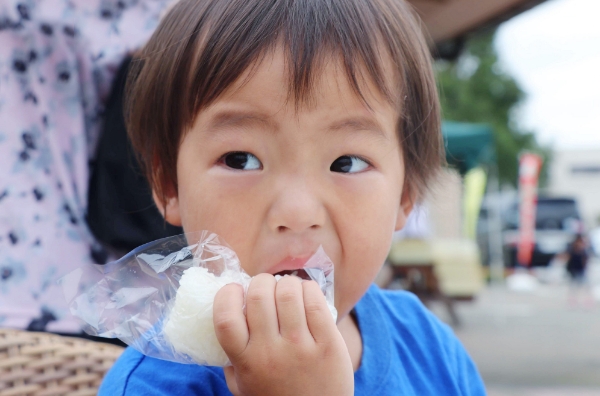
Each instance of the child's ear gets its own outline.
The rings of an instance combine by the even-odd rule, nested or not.
[[[182,226],[179,204],[177,194],[173,193],[169,196],[164,198],[164,200],[159,197],[154,190],[152,194],[155,203],[160,212],[163,216],[166,222],[174,226]]]
[[[400,206],[396,220],[395,231],[401,230],[406,224],[408,217],[412,210],[415,204],[416,198],[409,188],[405,187],[403,191],[400,203]]]

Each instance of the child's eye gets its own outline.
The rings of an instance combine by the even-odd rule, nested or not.
[[[358,157],[354,156],[341,156],[334,161],[330,167],[331,172],[350,173],[357,173],[362,171],[368,168],[369,164],[364,160]]]
[[[258,170],[262,168],[262,165],[258,158],[252,154],[245,152],[232,152],[226,154],[222,156],[220,162],[226,166],[233,169],[242,170]]]

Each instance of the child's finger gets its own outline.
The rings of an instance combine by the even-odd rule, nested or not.
[[[297,343],[311,338],[306,332],[307,327],[306,318],[304,309],[303,290],[300,278],[293,276],[286,276],[279,280],[276,286],[276,300],[277,313],[279,324],[279,330],[282,337],[290,342]]]
[[[253,277],[248,289],[246,300],[246,314],[249,332],[252,339],[270,342],[279,335],[279,331],[277,317],[277,312],[275,302],[275,294],[276,280],[271,274],[260,274]]]
[[[308,328],[314,339],[317,343],[326,342],[330,341],[332,332],[337,331],[336,326],[328,307],[324,296],[318,284],[314,281],[302,281],[304,306]]]
[[[239,390],[235,376],[235,371],[233,366],[228,366],[223,368],[224,373],[226,381],[228,387],[230,392],[235,396],[237,396],[241,394]]]
[[[243,353],[249,341],[249,334],[243,310],[244,299],[242,286],[238,284],[228,284],[220,289],[215,296],[213,307],[213,320],[217,339],[230,360],[234,361],[236,357]]]

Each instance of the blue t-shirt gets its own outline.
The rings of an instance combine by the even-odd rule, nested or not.
[[[449,327],[441,322],[423,306],[415,296],[407,292],[381,290],[373,285],[354,308],[363,341],[363,353],[360,367],[355,373],[355,395],[413,395],[417,396],[432,395],[485,395],[484,385],[473,362]],[[230,395],[222,368],[180,364],[147,357],[129,347],[117,361],[105,378],[98,395]]]

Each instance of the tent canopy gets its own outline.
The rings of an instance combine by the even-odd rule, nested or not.
[[[469,170],[481,164],[491,164],[496,161],[495,154],[493,134],[492,128],[486,124],[459,123],[459,122],[444,121],[442,125],[442,130],[446,151],[446,159],[449,165],[456,168],[463,175]]]

